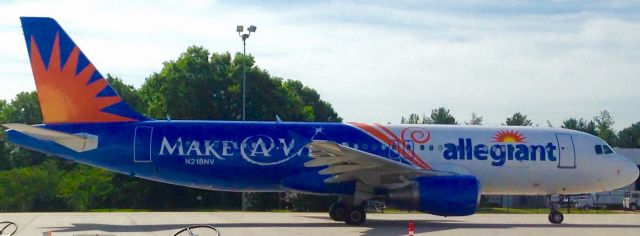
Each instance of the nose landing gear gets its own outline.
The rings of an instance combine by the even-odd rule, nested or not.
[[[549,197],[550,205],[550,210],[551,210],[548,216],[548,220],[552,223],[555,224],[559,224],[563,222],[564,218],[563,214],[562,213],[558,211],[558,203],[560,199],[560,196],[556,194],[557,195],[552,195]]]
[[[560,212],[553,212],[553,211],[549,214],[548,218],[551,223],[555,224],[559,224],[563,222],[564,218],[563,214]]]

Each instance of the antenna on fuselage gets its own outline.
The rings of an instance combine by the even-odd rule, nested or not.
[[[553,126],[549,120],[547,120],[547,123],[548,127],[553,128]]]
[[[171,118],[169,114],[166,114],[166,120],[171,121]]]
[[[278,123],[279,123],[283,122],[281,118],[276,114],[275,116],[277,124]]]

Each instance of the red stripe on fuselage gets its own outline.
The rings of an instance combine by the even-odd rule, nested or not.
[[[368,134],[372,135],[385,143],[390,146],[392,146],[394,140],[405,143],[403,139],[398,138],[395,134],[385,127],[379,124],[374,124],[377,126],[388,134],[388,136],[379,130],[372,126],[367,124],[361,123],[352,122],[352,124],[368,133]],[[395,149],[402,157],[414,164],[423,169],[433,169],[429,165],[422,160],[416,153],[412,151],[409,153],[405,152],[404,147],[399,147]]]

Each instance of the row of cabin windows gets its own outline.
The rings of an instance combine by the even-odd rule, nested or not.
[[[612,149],[607,145],[595,145],[595,150],[596,154],[602,155],[603,154],[609,154],[614,153]]]
[[[365,151],[370,150],[374,151],[378,150],[387,150],[387,145],[371,144],[353,144],[344,142],[342,145],[346,146]],[[432,151],[434,150],[434,145],[426,145],[422,144],[418,146],[421,151],[427,150]],[[614,153],[608,146],[604,146],[605,148],[605,154]],[[494,146],[490,148],[496,151],[503,148],[498,146]],[[407,144],[405,149],[412,150],[412,144]],[[437,148],[440,152],[444,149],[442,145],[438,145]],[[392,144],[390,148],[394,150],[397,149],[396,144]],[[602,152],[602,145],[596,145],[596,152],[598,152],[598,146],[600,146],[600,152]],[[547,146],[544,150],[550,151]],[[504,151],[503,149],[499,151]],[[598,153],[601,154],[603,153]]]
[[[344,142],[343,141],[342,145],[350,147],[361,150],[371,150],[375,151],[379,149],[380,150],[387,150],[388,146],[387,145],[371,144],[355,144]],[[420,150],[425,151],[423,150],[427,149],[431,151],[435,150],[433,145],[419,145]],[[409,145],[406,145],[405,149],[412,149],[412,144],[407,144]],[[393,144],[389,147],[392,149],[397,149],[397,145]],[[442,145],[438,145],[438,150],[443,150],[443,149]]]

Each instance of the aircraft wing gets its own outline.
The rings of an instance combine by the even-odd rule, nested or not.
[[[71,134],[52,130],[40,127],[16,123],[2,124],[7,128],[15,130],[17,132],[42,140],[52,141],[75,151],[80,152],[89,151],[97,148],[98,144],[98,137],[93,135],[83,133],[77,134]]]
[[[305,163],[305,167],[313,167],[328,166],[319,172],[321,174],[329,174],[333,176],[324,180],[325,183],[337,183],[346,181],[357,180],[362,182],[370,186],[380,186],[393,188],[394,185],[403,186],[411,179],[418,176],[447,175],[455,175],[455,173],[442,171],[417,169],[408,165],[379,156],[342,145],[331,141],[321,140],[317,140],[307,145],[313,159]]]

